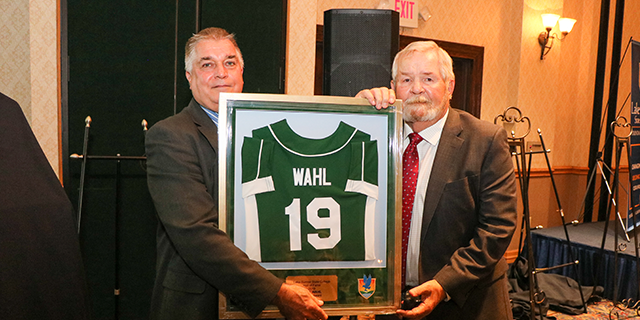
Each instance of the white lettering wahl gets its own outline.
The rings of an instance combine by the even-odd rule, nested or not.
[[[293,168],[293,178],[294,186],[331,186],[331,182],[327,181],[327,177],[326,168]]]

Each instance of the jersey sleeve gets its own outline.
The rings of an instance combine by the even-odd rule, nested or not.
[[[345,187],[345,192],[355,192],[363,194],[367,196],[364,215],[364,243],[365,255],[364,260],[376,260],[375,244],[376,204],[379,195],[378,182],[378,162],[377,141],[356,141],[351,144],[351,158],[347,183]]]
[[[245,137],[243,143],[241,152],[242,172],[242,196],[244,200],[245,224],[244,240],[237,235],[236,244],[244,244],[243,249],[250,259],[260,262],[261,258],[260,230],[256,194],[274,191],[275,189],[272,176],[272,158],[274,143],[263,139],[255,138]]]
[[[245,137],[242,146],[242,197],[246,198],[252,195],[272,191],[274,190],[271,166],[274,142],[256,138]]]
[[[359,141],[351,143],[351,157],[348,180],[345,189],[348,192],[356,192],[364,194],[374,199],[378,199],[378,158],[377,141]]]

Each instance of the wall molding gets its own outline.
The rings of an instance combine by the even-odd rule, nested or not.
[[[552,171],[554,175],[588,175],[589,171],[587,167],[565,166],[560,166],[556,167],[552,167]],[[549,173],[548,169],[540,168],[532,168],[530,172],[530,178],[541,178],[550,177],[550,173]],[[620,166],[620,173],[629,173],[628,166]],[[517,176],[519,173],[516,169]],[[613,167],[612,170],[616,170]]]

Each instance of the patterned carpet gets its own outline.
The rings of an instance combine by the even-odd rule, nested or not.
[[[620,304],[615,309],[612,301],[602,301],[587,305],[588,314],[570,315],[560,313],[553,311],[548,311],[547,316],[552,320],[554,316],[558,320],[585,319],[640,319],[640,309],[629,309]]]

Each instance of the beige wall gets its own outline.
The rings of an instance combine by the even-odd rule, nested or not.
[[[57,50],[57,0],[0,0],[0,92],[10,97],[19,103],[39,142],[55,172],[59,174],[60,156],[59,151],[59,129],[60,119],[58,109]]]
[[[290,0],[288,4],[287,44],[286,61],[285,93],[296,95],[314,95],[315,54],[316,32],[316,14],[317,0],[294,1]]]
[[[14,1],[3,1],[0,8],[0,91],[18,102],[22,107],[25,114],[30,115],[31,105],[30,65],[29,36],[29,0],[18,0]]]
[[[533,129],[541,129],[547,147],[557,151],[550,154],[553,165],[586,167],[589,138],[595,64],[599,13],[599,0],[554,0],[506,1],[502,0],[470,1],[465,0],[427,1],[417,1],[421,7],[427,6],[432,15],[428,21],[420,20],[418,29],[402,28],[400,34],[481,46],[485,48],[481,118],[491,121],[508,106],[517,106],[531,119]],[[323,25],[323,11],[334,8],[376,8],[380,0],[310,0],[303,6],[297,1],[291,1],[290,17],[304,16],[304,26],[291,24],[289,33],[288,74],[302,74],[307,76],[288,79],[287,93],[296,94],[311,94],[314,80],[308,64],[298,64],[295,56],[305,56],[304,61],[312,61],[309,57],[314,53],[315,45],[311,40],[311,30],[303,36],[298,36],[293,32],[297,28],[308,30],[314,22],[307,18],[312,12],[314,2],[317,6],[315,23]],[[537,42],[537,36],[543,29],[540,17],[542,12],[551,12],[578,19],[577,23],[572,33],[564,41],[555,41],[554,47],[544,61],[539,60],[540,48]],[[547,167],[543,159],[534,159],[534,168]],[[538,141],[538,134],[530,134],[529,139]],[[306,72],[299,72],[297,68],[305,68]],[[290,43],[305,44],[295,46]]]
[[[550,160],[554,166],[566,166],[583,168],[587,166],[597,49],[600,5],[599,0],[527,0],[513,1],[497,0],[475,1],[460,0],[438,1],[417,0],[421,7],[427,6],[432,15],[428,21],[420,20],[418,29],[402,28],[400,34],[481,46],[485,47],[481,118],[491,121],[508,106],[517,106],[531,121],[533,132],[527,140],[540,141],[534,130],[540,129],[547,147],[552,150]],[[311,65],[315,50],[314,36],[315,24],[323,24],[323,11],[335,8],[375,8],[381,0],[312,0],[308,1],[290,1],[287,94],[312,94],[314,81]],[[555,40],[553,48],[544,60],[539,60],[540,50],[537,40],[538,34],[543,30],[540,13],[550,12],[578,20],[572,32],[563,41]],[[640,15],[632,14],[640,10],[640,1],[626,1],[623,48],[631,35],[640,35]],[[627,59],[621,70],[619,106],[629,93],[630,65]],[[608,58],[610,60],[615,1],[612,1]],[[533,159],[533,168],[547,168],[542,156]],[[316,17],[315,21],[309,18],[315,11]],[[622,114],[629,114],[627,104]],[[556,27],[552,32],[559,33]]]

